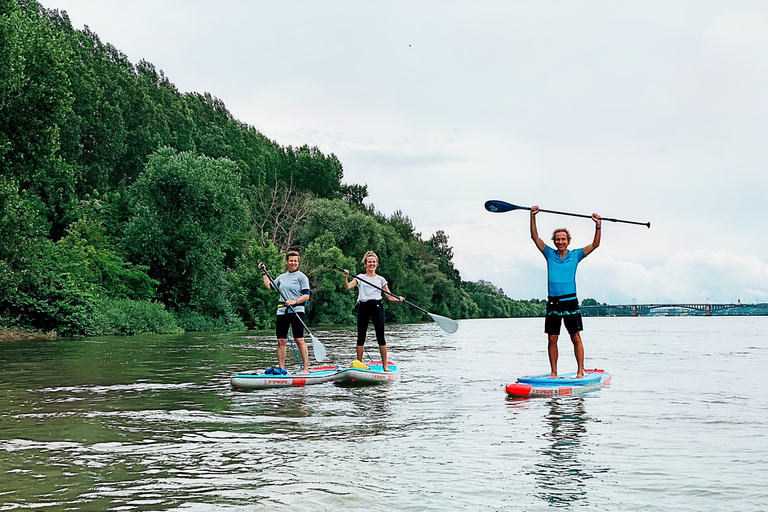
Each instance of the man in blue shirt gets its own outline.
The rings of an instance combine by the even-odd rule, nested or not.
[[[530,224],[531,238],[547,260],[548,278],[548,290],[547,313],[545,324],[545,331],[548,336],[548,352],[551,369],[551,377],[557,377],[558,343],[561,325],[561,319],[569,333],[573,345],[578,367],[577,378],[584,377],[584,352],[580,333],[583,327],[576,290],[575,277],[578,263],[600,245],[601,237],[601,217],[593,212],[592,218],[596,225],[593,242],[583,248],[569,251],[567,248],[571,240],[570,234],[566,228],[556,229],[551,236],[556,249],[550,247],[539,237],[536,222],[536,215],[539,210],[539,206],[532,206]]]

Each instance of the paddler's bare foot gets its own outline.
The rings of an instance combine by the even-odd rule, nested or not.
[[[310,375],[310,372],[308,371],[303,371],[299,374],[302,375]]]
[[[552,372],[551,374],[550,372],[549,378],[558,378],[558,376],[557,372]]]
[[[383,364],[383,371],[386,372],[391,372],[391,370],[387,367],[389,366],[385,364],[384,366]]]
[[[580,372],[576,374],[576,378],[579,379],[584,377],[584,372]]]

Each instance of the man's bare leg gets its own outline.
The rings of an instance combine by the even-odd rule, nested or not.
[[[548,335],[548,351],[549,359],[551,370],[550,377],[557,377],[558,375],[557,367],[558,357],[558,348],[557,344],[559,335]]]
[[[577,332],[570,335],[574,348],[574,354],[576,358],[578,368],[576,377],[581,378],[585,375],[584,364],[584,350],[580,334],[581,333]]]

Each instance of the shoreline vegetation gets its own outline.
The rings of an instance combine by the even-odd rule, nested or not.
[[[59,338],[56,333],[52,331],[47,333],[26,331],[19,329],[0,329],[0,342],[12,341],[51,340],[55,340]]]
[[[283,146],[238,119],[211,93],[181,93],[163,72],[147,61],[133,62],[89,29],[75,30],[65,12],[47,9],[35,0],[9,0],[0,4],[0,212],[0,327],[38,333],[55,331],[60,336],[122,335],[272,328],[277,297],[262,286],[258,263],[263,261],[275,275],[284,271],[284,252],[298,250],[313,293],[306,312],[311,325],[353,325],[355,294],[345,292],[333,265],[359,272],[359,258],[369,249],[377,252],[391,289],[433,313],[457,319],[542,316],[546,303],[541,300],[514,300],[488,281],[465,282],[453,262],[453,252],[445,230],[423,236],[402,210],[386,215],[367,202],[367,184],[345,183],[342,161],[318,148]],[[387,323],[428,321],[418,310],[395,304],[386,307]]]
[[[626,310],[615,310],[617,306],[606,303],[598,304],[592,299],[587,299],[582,303],[587,303],[582,312],[585,317],[615,317],[630,318],[636,316],[662,317],[667,316],[707,316],[700,311],[683,307],[667,306],[660,306],[655,310],[636,315]],[[55,340],[60,339],[55,331],[44,332],[36,331],[31,331],[15,328],[6,329],[0,327],[0,342],[10,341]],[[725,310],[716,311],[712,316],[768,316],[768,306],[758,305],[749,305],[733,304],[734,308]],[[272,336],[272,331],[267,329],[259,329],[264,336]],[[341,325],[336,323],[320,327],[330,328]]]

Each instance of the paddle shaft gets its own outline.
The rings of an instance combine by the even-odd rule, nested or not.
[[[288,341],[289,341],[292,348],[297,361],[302,369],[302,371],[304,367],[299,357],[290,334],[288,334],[287,337]]]
[[[593,217],[590,215],[580,214],[557,211],[544,209],[539,208],[539,211],[542,212],[583,218],[587,218],[591,219]],[[605,217],[601,217],[601,220],[606,221],[623,223],[639,225],[643,225],[650,228],[650,223],[637,222],[637,221],[622,220],[614,218]],[[519,207],[528,210],[532,209],[529,207]]]

